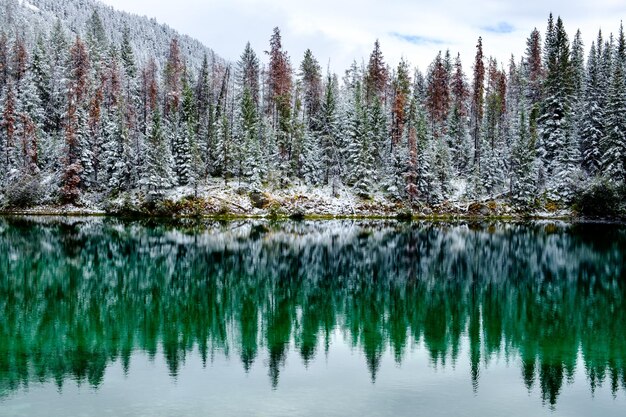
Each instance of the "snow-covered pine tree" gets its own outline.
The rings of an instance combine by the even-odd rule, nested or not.
[[[8,37],[5,31],[3,29],[0,33],[0,91],[2,91],[6,85],[8,81],[10,65],[9,62],[9,52]]]
[[[152,121],[147,141],[146,148],[147,154],[145,160],[146,165],[143,170],[144,175],[142,182],[151,196],[158,196],[162,195],[163,191],[171,187],[174,183],[173,179],[174,175],[172,171],[172,158],[169,146],[165,137],[162,125],[161,117],[158,108],[151,117]]]
[[[506,75],[503,71],[499,70],[497,61],[491,57],[489,61],[485,102],[484,124],[483,129],[484,135],[482,148],[484,157],[480,172],[482,180],[482,187],[488,195],[495,196],[503,191],[506,180],[506,168],[507,152],[505,140],[504,122],[506,118]]]
[[[600,173],[601,161],[602,156],[601,151],[601,142],[603,139],[605,128],[605,111],[602,96],[605,92],[601,90],[601,55],[597,52],[601,52],[601,34],[600,36],[600,51],[596,49],[595,43],[592,43],[588,57],[584,88],[584,94],[581,119],[579,129],[581,145],[582,159],[582,166],[589,175],[594,176]]]
[[[5,182],[16,165],[16,147],[15,149],[17,121],[16,96],[14,84],[12,80],[8,79],[4,87],[4,92],[2,98],[2,116],[0,126],[1,135],[0,140],[1,147],[2,173],[3,178]]]
[[[111,163],[112,163],[111,172],[109,177],[108,188],[110,192],[116,193],[120,191],[129,191],[134,185],[133,180],[132,169],[135,158],[131,145],[128,130],[125,125],[122,113],[119,113],[115,125],[114,134],[110,143],[112,149],[110,150],[112,158]]]
[[[217,171],[224,179],[226,185],[229,179],[235,174],[235,152],[231,128],[227,115],[224,113],[220,118],[217,130],[216,157],[216,165]]]
[[[256,141],[257,137],[255,128],[256,126],[256,120],[250,120],[250,118],[256,118],[255,108],[253,103],[251,94],[249,88],[245,87],[243,92],[239,96],[234,116],[233,137],[235,145],[233,153],[234,161],[234,168],[236,177],[241,181],[242,177],[247,177],[248,175],[246,163],[251,152],[250,147],[252,144],[250,138],[251,135]]]
[[[466,173],[470,163],[471,145],[469,141],[467,118],[468,114],[467,103],[469,96],[469,89],[466,82],[462,67],[460,55],[459,53],[455,59],[454,70],[451,80],[452,105],[448,119],[448,124],[447,137],[449,140],[448,144],[453,168],[457,174],[462,174]]]
[[[614,54],[613,67],[613,72],[610,85],[607,107],[607,120],[606,131],[603,141],[603,147],[602,170],[604,175],[610,180],[616,182],[626,182],[626,78],[626,42],[622,24],[620,30],[617,43]]]
[[[197,112],[195,105],[195,100],[190,81],[186,73],[183,76],[182,99],[180,118],[175,117],[171,122],[171,126],[173,137],[172,141],[173,147],[173,154],[175,165],[175,172],[179,185],[187,185],[192,175],[192,160],[191,143],[196,141],[196,134]]]
[[[391,147],[393,148],[400,141],[403,134],[410,102],[410,95],[411,81],[409,73],[409,64],[403,59],[401,59],[392,82],[392,97],[391,128]]]
[[[533,202],[536,197],[536,191],[535,176],[533,170],[534,161],[536,152],[535,147],[535,137],[531,133],[529,128],[525,111],[525,104],[521,104],[518,112],[520,118],[518,126],[518,134],[512,150],[512,167],[511,196],[514,201],[524,207],[528,207]]]
[[[108,47],[108,41],[105,29],[97,9],[94,9],[86,23],[85,41],[90,52],[90,57],[93,64],[97,66],[106,54]]]
[[[339,132],[336,94],[335,88],[331,75],[328,73],[326,82],[324,98],[321,106],[320,115],[321,129],[318,134],[321,155],[322,177],[323,183],[328,185],[335,177],[339,175],[339,151],[337,147]]]
[[[374,158],[372,150],[373,149],[374,129],[373,123],[376,122],[376,115],[382,113],[380,109],[381,106],[379,98],[375,98],[372,106],[372,112],[368,115],[368,110],[364,107],[361,84],[357,83],[353,90],[353,95],[348,111],[349,115],[347,133],[350,146],[349,153],[349,172],[348,183],[352,185],[357,194],[367,196],[372,190],[374,182]]]
[[[481,134],[482,122],[484,111],[484,90],[485,72],[483,51],[482,44],[482,38],[479,36],[473,70],[473,77],[470,112],[470,129],[474,152],[473,159],[473,170],[475,179],[480,175],[481,161],[481,143],[482,139]]]
[[[302,86],[302,97],[303,115],[305,124],[308,129],[318,130],[319,119],[319,115],[321,107],[323,92],[323,88],[321,68],[310,49],[306,49],[303,60],[300,66],[300,78]]]
[[[323,179],[322,160],[322,153],[317,139],[314,133],[309,130],[304,131],[303,146],[303,150],[300,163],[302,175],[306,184],[316,186],[321,184]]]
[[[260,98],[260,89],[259,82],[260,68],[259,59],[248,41],[244,50],[237,64],[237,81],[240,94],[247,88],[249,91],[254,105],[257,111],[259,110]]]
[[[566,147],[576,146],[571,137],[573,133],[572,95],[573,91],[572,74],[570,59],[570,47],[567,34],[560,16],[554,26],[551,15],[546,36],[545,53],[547,70],[544,91],[544,97],[541,108],[541,115],[539,119],[540,137],[538,149],[546,169],[546,174],[548,181],[547,187],[551,197],[558,200],[563,193],[569,194],[569,190],[565,189],[566,184],[559,183],[559,179],[563,177],[559,171],[569,170],[569,161],[566,167],[561,167],[560,162],[568,161],[575,151]],[[561,157],[557,158],[557,153],[561,153]]]

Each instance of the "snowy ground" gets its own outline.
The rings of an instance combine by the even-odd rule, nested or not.
[[[28,214],[71,215],[136,214],[178,216],[218,215],[262,217],[276,216],[341,217],[394,217],[400,214],[410,214],[416,217],[444,216],[461,217],[521,217],[529,214],[519,212],[504,200],[485,200],[477,202],[467,201],[464,196],[466,184],[462,181],[455,182],[450,200],[431,206],[420,203],[411,204],[399,201],[393,201],[381,193],[374,192],[366,199],[344,186],[333,190],[332,186],[316,187],[301,185],[292,185],[285,188],[269,188],[259,192],[248,184],[235,181],[225,184],[223,180],[215,180],[201,187],[197,191],[190,187],[177,187],[167,191],[151,205],[150,195],[138,190],[111,198],[101,194],[88,194],[83,196],[81,202],[75,206],[61,206],[49,205],[17,210],[5,210],[5,212]],[[542,218],[569,217],[573,214],[567,210],[542,211],[529,215]]]

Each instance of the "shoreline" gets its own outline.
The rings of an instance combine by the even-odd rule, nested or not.
[[[623,213],[600,215],[584,215],[571,206],[545,199],[538,199],[532,207],[520,206],[502,196],[473,200],[455,198],[435,204],[395,200],[376,192],[365,199],[347,189],[332,193],[330,189],[297,187],[281,190],[276,189],[260,191],[214,184],[197,190],[186,187],[176,187],[161,195],[153,196],[137,190],[112,196],[93,193],[84,194],[76,204],[61,204],[51,200],[25,208],[6,206],[0,209],[0,216],[38,216],[144,218],[179,219],[248,220],[376,220],[477,221],[494,220],[513,221],[558,220],[574,222],[591,221],[625,222],[626,217]]]
[[[244,221],[262,220],[271,221],[319,221],[342,220],[378,220],[447,222],[464,221],[530,221],[564,221],[574,223],[592,222],[597,223],[626,223],[626,217],[613,216],[595,217],[560,213],[519,213],[503,215],[491,214],[484,215],[474,214],[440,213],[434,214],[412,213],[403,212],[384,214],[321,214],[317,213],[305,214],[298,213],[294,214],[257,214],[235,213],[224,214],[216,213],[188,214],[154,214],[142,212],[126,213],[118,213],[101,210],[83,210],[77,207],[71,209],[65,208],[53,210],[40,208],[8,210],[0,210],[0,217],[105,217],[132,220],[150,219],[171,220],[185,220]]]

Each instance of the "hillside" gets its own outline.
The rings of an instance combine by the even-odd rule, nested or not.
[[[197,68],[201,65],[204,54],[208,56],[210,62],[223,60],[210,49],[197,40],[176,31],[168,26],[153,19],[124,12],[95,0],[0,0],[0,26],[4,31],[17,33],[25,39],[27,45],[32,45],[37,37],[50,33],[58,20],[67,36],[77,34],[86,37],[90,20],[96,12],[101,22],[107,41],[113,45],[120,45],[125,30],[129,30],[129,38],[139,65],[145,64],[150,57],[155,57],[159,64],[164,63],[167,56],[168,49],[172,38],[177,38],[182,52],[188,61],[190,67]]]

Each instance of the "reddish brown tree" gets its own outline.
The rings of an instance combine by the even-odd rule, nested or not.
[[[164,114],[167,118],[171,113],[176,113],[179,109],[182,93],[182,76],[184,72],[184,64],[181,55],[177,37],[171,40],[168,57],[164,73],[164,86],[165,90],[164,107]]]
[[[270,102],[270,112],[274,111],[280,113],[284,112],[285,106],[289,106],[291,97],[292,83],[291,75],[292,71],[286,51],[283,51],[280,30],[276,27],[270,40],[270,51],[268,53],[270,58],[268,72],[267,76],[268,90]]]
[[[8,41],[6,33],[3,30],[0,34],[0,90],[5,86],[8,80],[9,72],[9,60]]]
[[[100,137],[101,125],[101,109],[104,95],[103,90],[104,90],[105,78],[103,77],[102,81],[96,89],[90,101],[88,111],[88,122],[89,135],[93,145],[91,150],[92,152],[92,162],[94,177],[94,181],[97,185],[100,168],[100,157],[101,145],[97,138]]]
[[[365,77],[365,97],[367,104],[371,104],[375,98],[380,99],[381,103],[385,104],[385,95],[388,79],[388,72],[385,65],[383,55],[380,46],[379,40],[377,39],[374,45],[374,49],[371,54],[369,60],[367,70]]]
[[[111,55],[108,60],[104,75],[103,97],[107,110],[109,110],[118,106],[121,96],[122,89],[120,65],[116,56],[112,54]]]
[[[154,58],[150,58],[146,65],[144,67],[141,72],[141,91],[142,117],[143,134],[146,135],[149,122],[149,115],[156,109],[158,102],[158,92],[157,71],[157,67]]]
[[[406,120],[406,112],[409,100],[411,80],[410,80],[408,63],[403,58],[398,65],[397,72],[392,85],[393,89],[392,125],[391,130],[392,148],[395,147],[402,137]]]
[[[447,118],[450,107],[450,87],[448,81],[450,78],[440,52],[439,53],[429,68],[427,83],[426,100],[426,106],[433,124],[433,132],[435,137],[441,137],[445,132],[445,122]]]
[[[6,86],[6,94],[3,112],[2,127],[5,133],[5,140],[3,144],[5,161],[5,170],[9,171],[12,165],[11,156],[11,151],[14,145],[16,126],[16,104],[15,93],[12,82],[9,81]]]
[[[528,74],[528,95],[533,106],[541,100],[541,87],[544,77],[544,71],[542,62],[541,43],[541,36],[538,30],[535,28],[531,33],[527,41],[526,58]]]
[[[87,95],[90,66],[88,51],[84,42],[78,36],[75,42],[70,49],[70,62],[69,69],[70,73],[69,86],[69,93],[70,99],[74,99],[78,103],[82,103]]]
[[[457,54],[454,66],[454,70],[451,81],[451,89],[453,104],[458,110],[460,116],[467,116],[468,112],[467,107],[467,103],[470,93],[467,84],[465,80],[465,76],[463,72],[460,54]]]
[[[18,36],[15,41],[13,48],[13,76],[18,83],[24,76],[28,68],[28,55],[24,41],[21,37]]]
[[[26,113],[20,113],[20,119],[21,131],[20,133],[22,149],[23,167],[26,172],[31,175],[35,175],[39,172],[38,161],[38,143],[36,131],[36,126],[31,117]]]
[[[75,203],[80,195],[81,175],[83,171],[81,160],[81,144],[79,133],[81,127],[79,113],[88,93],[88,78],[90,66],[88,53],[85,45],[78,36],[75,42],[70,49],[70,58],[69,67],[70,77],[68,85],[68,103],[65,129],[66,151],[64,161],[64,169],[61,192],[64,201],[68,203]]]
[[[291,156],[291,111],[292,91],[293,87],[292,82],[292,70],[287,52],[282,50],[281,38],[279,29],[275,28],[272,36],[270,40],[270,59],[267,78],[270,107],[265,109],[272,116],[273,126],[279,130],[278,140],[279,152],[282,160],[288,160]]]

